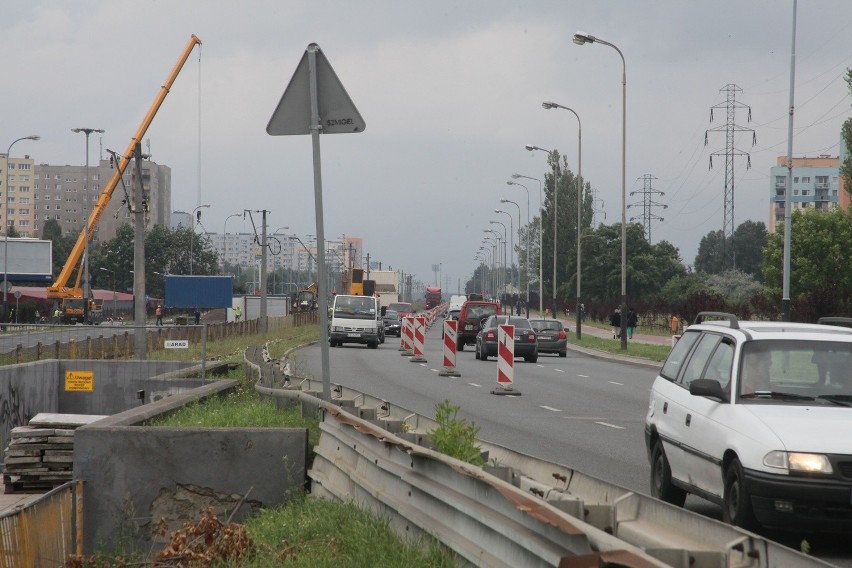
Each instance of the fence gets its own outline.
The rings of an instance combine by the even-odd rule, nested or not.
[[[71,481],[51,491],[22,509],[17,509],[0,515],[0,568],[41,567],[52,567],[65,565],[66,558],[71,554],[82,554],[82,511],[83,483],[78,481]]]

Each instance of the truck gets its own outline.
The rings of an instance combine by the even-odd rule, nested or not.
[[[158,94],[118,164],[114,174],[102,191],[64,265],[56,279],[47,289],[47,298],[57,302],[61,311],[61,323],[98,323],[98,318],[102,317],[102,306],[96,303],[90,287],[86,291],[80,286],[83,273],[86,267],[84,253],[93,236],[99,220],[129,165],[136,146],[143,138],[161,105],[195,46],[201,44],[201,40],[193,34],[164,85],[162,85]],[[71,274],[77,269],[75,282],[71,283]]]
[[[383,326],[378,300],[375,296],[345,295],[338,294],[334,298],[329,326],[329,346],[334,347],[347,343],[366,344],[368,348],[373,349],[377,348],[380,341],[380,326]]]
[[[314,281],[311,285],[304,289],[298,291],[293,295],[292,310],[294,312],[305,312],[316,311],[318,306],[318,283]]]
[[[442,303],[442,293],[440,288],[434,287],[427,287],[425,294],[425,305],[427,310],[431,309],[436,307]]]
[[[369,270],[369,279],[375,282],[374,291],[377,296],[379,296],[381,305],[386,306],[400,301],[399,275],[399,271],[395,270]]]

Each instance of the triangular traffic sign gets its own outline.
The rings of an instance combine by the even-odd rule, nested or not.
[[[325,134],[362,132],[365,128],[365,123],[325,56],[317,44],[312,43],[308,47],[299,63],[268,124],[266,130],[269,135],[302,135],[311,133],[311,105],[309,53],[314,51],[316,64],[317,98],[320,128],[320,133]]]

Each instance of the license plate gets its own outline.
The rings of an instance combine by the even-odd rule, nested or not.
[[[361,336],[360,335],[359,333],[349,333],[348,332],[347,337],[353,338],[357,338]]]

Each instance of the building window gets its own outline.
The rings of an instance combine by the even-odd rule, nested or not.
[[[61,191],[62,189],[62,185],[60,184],[55,184],[54,190],[55,189],[57,191]]]
[[[61,180],[61,176],[58,174],[57,174],[54,176],[54,180]]]
[[[20,219],[19,224],[21,227],[25,227],[29,226],[29,221],[27,220],[21,220]]]
[[[799,190],[795,189],[794,188],[793,193],[794,196],[799,195]]]
[[[45,215],[44,218],[45,221],[50,220],[50,215]]]
[[[802,196],[809,196],[810,194],[810,190],[802,190]]]
[[[799,177],[794,177],[793,181],[795,182],[793,183],[799,183]]]
[[[810,183],[810,177],[802,177],[802,183]]]
[[[23,176],[19,176],[19,181],[30,181],[29,176],[27,175],[21,175]]]
[[[25,170],[30,170],[31,168],[31,164],[25,163],[19,163],[18,165],[18,169]]]
[[[21,193],[29,193],[30,191],[30,190],[29,186],[20,186],[19,189]]]
[[[29,213],[29,209],[27,208],[23,208],[19,209],[19,214],[24,215],[28,215]]]

